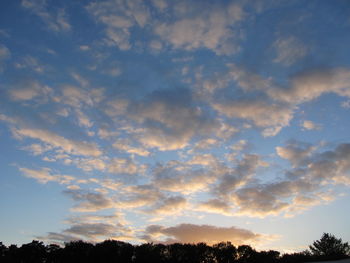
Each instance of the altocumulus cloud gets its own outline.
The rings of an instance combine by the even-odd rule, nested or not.
[[[295,1],[291,3],[268,1],[218,1],[112,0],[75,2],[69,1],[23,0],[6,8],[17,21],[4,21],[4,30],[0,29],[0,74],[4,75],[0,82],[0,148],[7,153],[0,161],[2,166],[13,164],[27,180],[34,180],[44,187],[57,187],[70,204],[66,209],[71,213],[64,222],[64,227],[55,226],[42,238],[59,242],[80,239],[95,241],[110,238],[136,241],[173,242],[206,242],[210,244],[226,240],[238,244],[259,244],[274,237],[270,234],[262,234],[272,218],[276,219],[276,233],[285,233],[277,224],[317,205],[326,210],[336,198],[343,198],[350,184],[350,153],[347,119],[350,90],[350,68],[343,43],[348,43],[348,17],[343,16],[338,2],[332,4]],[[228,227],[225,220],[249,223],[249,218],[260,223],[249,230],[236,226]],[[22,28],[32,36],[24,40],[15,28]],[[4,180],[15,182],[17,176],[4,174]],[[313,21],[324,21],[316,28]],[[218,226],[211,225],[215,216]]]
[[[155,241],[160,242],[160,239],[156,238],[163,238],[165,243],[173,243],[177,242],[184,243],[190,243],[205,242],[209,244],[212,244],[220,242],[223,240],[230,241],[236,244],[249,243],[253,243],[259,239],[264,237],[264,235],[254,233],[248,230],[234,227],[218,227],[210,225],[181,224],[180,224],[176,226],[170,227],[166,227],[158,225],[151,225],[146,228],[145,233],[146,234],[143,238],[148,241]]]

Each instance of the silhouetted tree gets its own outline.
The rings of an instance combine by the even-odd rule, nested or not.
[[[60,259],[62,254],[63,248],[56,244],[51,244],[46,247],[47,255],[46,263],[60,263],[61,261]]]
[[[215,261],[214,248],[210,246],[209,246],[205,243],[198,243],[196,246],[197,257],[199,262],[204,263],[213,263],[217,261]]]
[[[150,262],[155,263],[296,263],[343,258],[349,255],[350,248],[348,244],[330,234],[325,233],[320,240],[316,241],[310,246],[311,252],[307,250],[299,253],[285,254],[281,257],[278,251],[271,250],[258,252],[249,245],[242,245],[237,248],[229,242],[222,242],[209,247],[206,243],[188,244],[175,243],[169,245],[149,243],[135,246],[121,241],[109,240],[99,243],[93,244],[82,241],[73,241],[65,244],[64,248],[54,244],[45,246],[42,242],[33,240],[31,243],[25,244],[19,248],[15,245],[11,245],[7,247],[0,242],[0,263],[68,263],[72,262],[77,263],[81,262],[86,263],[98,262],[105,263],[146,263]]]
[[[26,263],[32,263],[45,262],[47,257],[46,248],[42,241],[40,242],[36,240],[34,240],[30,243],[22,245],[19,249],[19,253],[21,260],[21,262]]]
[[[255,262],[256,262],[257,253],[251,246],[247,245],[240,245],[237,249],[238,258],[238,262],[242,263]]]
[[[73,241],[66,243],[64,248],[61,253],[60,258],[61,262],[87,263],[92,262],[93,262],[93,260],[91,256],[92,254],[93,245],[89,243],[79,240],[81,241]]]
[[[280,252],[272,250],[268,250],[270,251],[262,251],[258,252],[257,258],[259,259],[259,262],[263,262],[276,263],[280,260],[279,259]]]
[[[237,258],[237,251],[236,247],[231,244],[231,242],[220,242],[222,243],[215,244],[213,247],[215,255],[215,257],[218,263],[234,263]]]
[[[6,250],[7,252],[7,247],[5,245],[4,246],[2,242],[0,242],[0,258],[3,258],[5,255]]]
[[[345,258],[349,255],[350,249],[350,247],[348,243],[343,243],[341,238],[336,238],[335,236],[328,233],[324,233],[321,238],[320,240],[314,241],[312,245],[309,246],[309,247],[311,251],[314,256],[319,257],[323,259],[338,259]]]
[[[279,261],[282,263],[291,263],[308,262],[315,260],[310,251],[306,250],[301,252],[289,254],[285,254],[281,257]]]
[[[6,251],[5,253],[5,257],[4,262],[9,263],[14,263],[21,262],[19,251],[19,248],[15,245],[10,245]]]
[[[105,263],[111,262],[118,263],[116,262],[130,263],[132,262],[132,258],[134,251],[134,247],[130,244],[120,241],[110,240],[106,240],[106,241],[99,243],[97,243],[93,249],[92,256],[94,262],[107,262]]]

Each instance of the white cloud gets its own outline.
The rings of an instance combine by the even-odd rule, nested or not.
[[[25,147],[23,147],[23,149],[29,151],[34,155],[40,155],[52,149],[52,146],[45,144],[47,145],[39,144],[32,144]]]
[[[139,165],[132,160],[130,159],[117,158],[113,158],[109,164],[108,166],[108,170],[110,173],[121,174],[125,174],[132,175],[144,172],[145,166],[141,165]]]
[[[79,83],[82,87],[86,87],[89,86],[89,81],[85,78],[79,74],[74,72],[72,72],[71,75],[74,80]]]
[[[317,124],[309,120],[304,120],[302,123],[302,127],[307,130],[319,130],[323,127],[319,124]]]
[[[202,155],[196,154],[198,155],[194,155],[191,160],[190,159],[187,163],[191,165],[211,166],[215,166],[220,161],[211,154],[200,154]]]
[[[307,52],[307,48],[306,47],[300,40],[293,36],[289,36],[287,37],[282,37],[277,39],[273,44],[273,45],[276,50],[277,55],[275,59],[273,61],[277,63],[280,63],[286,66],[289,66],[295,63],[299,60],[306,56]]]
[[[80,45],[79,48],[81,51],[86,51],[90,50],[90,46],[86,45]]]
[[[293,117],[293,109],[285,105],[274,103],[269,103],[262,100],[239,100],[235,101],[216,102],[212,103],[213,108],[219,112],[231,118],[239,118],[245,120],[252,121],[256,126],[266,128],[275,128],[269,132],[271,130],[265,130],[265,135],[269,136],[274,135],[283,127],[288,126],[290,122]]]
[[[91,212],[98,211],[114,207],[114,203],[112,199],[100,193],[96,193],[82,190],[77,189],[79,190],[65,190],[63,193],[67,195],[75,201],[79,203],[70,210],[77,212]]]
[[[77,141],[65,138],[50,131],[40,129],[26,128],[15,128],[11,131],[19,138],[28,137],[39,140],[55,148],[61,149],[67,153],[76,155],[93,156],[100,156],[102,153],[96,144],[84,141]]]
[[[68,31],[72,28],[71,27],[70,23],[69,23],[64,9],[58,9],[56,13],[51,12],[51,13],[48,11],[47,6],[46,0],[22,0],[21,4],[24,8],[28,9],[34,14],[41,18],[45,24],[49,29],[54,31],[57,32],[64,31]]]
[[[141,132],[137,135],[137,139],[146,147],[153,148],[157,148],[162,151],[167,150],[174,150],[181,149],[187,146],[194,135],[207,135],[213,132],[216,127],[216,121],[207,117],[201,108],[197,106],[190,91],[184,89],[179,91],[167,90],[159,90],[154,92],[141,101],[129,105],[128,117],[134,120],[137,124],[142,126]]]
[[[91,128],[93,125],[93,123],[86,114],[81,111],[82,110],[77,109],[75,112],[76,114],[76,118],[77,116],[79,126],[87,128]]]
[[[146,241],[160,241],[153,238],[158,238],[160,234],[164,238],[166,243],[195,243],[204,242],[210,245],[217,243],[224,241],[223,240],[232,242],[236,245],[244,244],[248,244],[252,242],[257,242],[261,237],[262,239],[264,235],[254,233],[248,230],[235,227],[220,227],[208,225],[182,224],[172,227],[165,227],[158,225],[152,225],[146,228],[145,235],[150,239]]]
[[[203,212],[210,213],[215,213],[224,215],[228,216],[232,216],[233,214],[231,210],[232,210],[232,206],[226,201],[218,199],[212,199],[205,202],[200,203],[196,209]]]
[[[109,45],[113,45],[117,46],[120,50],[129,50],[132,46],[130,42],[130,32],[131,28],[137,26],[143,28],[146,24],[150,18],[150,14],[148,9],[146,5],[144,5],[143,1],[137,0],[127,0],[129,1],[121,0],[109,0],[107,1],[90,3],[87,7],[87,10],[95,17],[97,21],[105,25],[106,27],[107,42]]]
[[[348,185],[350,181],[349,178],[350,164],[349,160],[350,152],[350,144],[344,143],[337,146],[334,150],[321,151],[315,151],[316,147],[302,143],[294,144],[289,143],[286,147],[277,147],[277,151],[280,156],[289,160],[293,164],[293,168],[285,171],[286,176],[284,180],[266,183],[252,183],[238,189],[230,194],[230,203],[236,210],[233,214],[257,217],[264,217],[270,215],[276,215],[283,214],[289,217],[308,209],[313,206],[328,203],[334,200],[337,196],[331,192],[335,189],[334,185],[341,184]]]
[[[225,197],[229,195],[233,191],[247,184],[252,177],[254,176],[258,167],[262,165],[262,163],[259,156],[254,154],[245,154],[242,159],[237,162],[236,167],[232,168],[228,168],[220,179],[218,184],[214,188],[214,192],[219,196]]]
[[[234,27],[237,22],[243,19],[244,15],[242,7],[236,3],[231,3],[224,7],[218,7],[214,6],[203,8],[198,8],[199,12],[193,11],[196,10],[196,6],[189,7],[188,13],[183,11],[187,9],[189,4],[179,12],[181,6],[181,2],[177,7],[175,5],[175,17],[178,17],[175,21],[168,23],[159,23],[155,26],[154,31],[162,40],[172,45],[175,49],[196,50],[194,49],[205,48],[209,49],[220,55],[228,55],[236,52],[240,49],[236,43],[240,33],[234,31]]]
[[[6,60],[7,60],[11,57],[11,53],[9,49],[4,45],[0,44],[0,71],[1,73],[4,69],[5,64]]]
[[[36,58],[32,56],[28,55],[24,57],[23,57],[21,61],[22,62],[19,62],[15,63],[15,67],[20,69],[27,68],[28,68],[38,73],[44,73],[47,67],[40,63],[37,58]]]
[[[124,190],[123,195],[122,194],[115,204],[119,208],[136,208],[141,207],[145,210],[146,207],[150,207],[155,205],[159,200],[164,200],[165,196],[160,190],[151,185],[136,185],[134,186],[124,187],[123,190]]]
[[[171,215],[175,216],[176,215],[180,215],[183,210],[188,206],[187,201],[184,197],[180,196],[173,196],[171,197],[163,198],[153,206],[151,208],[144,210],[147,213],[153,215],[157,215],[162,217]]]
[[[19,87],[16,87],[9,90],[9,94],[12,100],[17,101],[24,101],[31,100],[37,98],[44,99],[42,100],[46,101],[48,97],[52,94],[53,90],[49,87],[45,85],[41,85],[39,82],[35,81],[27,81],[24,83]],[[23,89],[22,86],[26,86]]]
[[[276,151],[279,157],[289,160],[293,166],[298,166],[302,164],[307,158],[311,156],[311,155],[316,149],[317,148],[312,145],[295,141],[289,141],[286,147],[276,147]]]
[[[142,156],[149,156],[150,154],[150,152],[145,149],[141,147],[135,147],[130,145],[131,143],[131,141],[126,139],[118,139],[114,144],[113,142],[113,147],[119,150],[124,151],[130,154],[134,154]]]
[[[190,169],[184,164],[179,163],[179,164],[168,163],[165,165],[159,165],[153,169],[153,185],[159,189],[174,192],[186,194],[207,191],[210,184],[212,184],[216,180],[220,173],[220,169],[210,169],[206,170],[200,169]]]
[[[163,10],[166,9],[168,5],[167,1],[163,0],[152,0],[153,5],[161,11],[165,11]]]
[[[101,102],[104,98],[104,90],[100,88],[92,89],[79,88],[75,86],[70,85],[66,85],[61,88],[62,93],[62,96],[56,96],[54,99],[55,102],[64,104],[69,105],[74,108],[80,108],[83,106],[88,106],[90,107],[95,105]]]
[[[45,184],[49,182],[57,182],[60,184],[69,184],[76,179],[72,176],[55,174],[51,174],[51,169],[47,168],[43,168],[40,170],[36,170],[25,168],[19,168],[19,169],[25,177],[32,178],[36,180],[41,184]]]
[[[335,68],[333,69],[320,70],[308,71],[302,72],[292,77],[289,88],[285,88],[271,89],[270,96],[278,100],[297,104],[305,102],[310,101],[319,97],[323,94],[328,93],[334,93],[340,96],[350,97],[350,70],[346,68]]]
[[[96,170],[103,171],[106,169],[107,165],[105,161],[101,159],[92,158],[82,158],[78,159],[75,159],[71,162],[73,163],[79,168],[85,171],[91,171]]]

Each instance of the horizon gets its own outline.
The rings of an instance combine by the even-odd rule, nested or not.
[[[0,186],[0,236],[5,245],[28,243],[33,240],[62,243],[77,239],[92,242],[114,239],[134,244],[152,242],[206,243],[211,244],[229,241],[236,246],[246,244],[260,250],[271,249],[287,253],[301,251],[324,233],[331,233],[345,241],[350,241],[350,195],[350,50],[350,2],[346,0],[230,1],[105,0],[101,1],[3,0],[0,4]]]

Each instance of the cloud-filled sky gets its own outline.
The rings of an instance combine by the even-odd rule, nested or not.
[[[112,238],[134,243],[151,242],[208,242],[231,241],[235,244],[250,244],[258,248],[271,248],[283,251],[300,251],[324,232],[330,232],[349,242],[350,135],[350,3],[346,0],[219,1],[115,0],[91,1],[3,0],[0,5],[0,237],[5,244],[29,242],[37,238],[50,242],[62,242],[79,239],[97,241]]]

